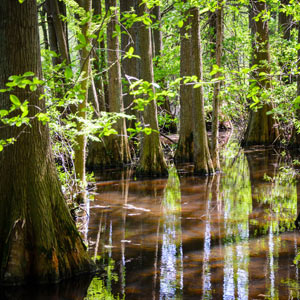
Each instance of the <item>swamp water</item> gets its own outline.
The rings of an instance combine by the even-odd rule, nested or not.
[[[300,249],[300,232],[293,227],[300,208],[300,184],[293,179],[293,171],[284,163],[285,157],[271,149],[253,148],[242,151],[236,144],[230,143],[223,155],[222,174],[203,178],[186,176],[185,171],[189,165],[178,170],[170,169],[169,179],[138,180],[128,179],[130,174],[123,173],[121,179],[111,180],[116,174],[111,173],[99,178],[93,201],[88,202],[85,210],[88,217],[79,218],[78,223],[84,239],[88,245],[90,254],[102,268],[102,272],[93,278],[89,277],[74,279],[55,286],[45,286],[27,290],[13,288],[0,290],[0,299],[72,300],[127,299],[300,299],[300,271],[294,262],[295,257]]]

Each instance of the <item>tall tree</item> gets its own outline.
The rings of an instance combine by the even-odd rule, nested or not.
[[[209,174],[214,172],[214,170],[208,145],[208,141],[206,127],[205,119],[204,100],[204,93],[202,84],[193,90],[193,116],[194,126],[193,130],[194,142],[194,172],[197,174]],[[193,72],[197,77],[200,82],[203,80],[202,52],[201,38],[200,34],[199,13],[199,9],[195,7],[191,10],[192,18],[192,25],[191,29],[192,33],[192,57],[194,68]]]
[[[46,110],[44,100],[39,99],[44,90],[40,87],[33,93],[29,88],[17,89],[12,92],[22,102],[26,100],[30,103],[29,115],[32,119],[30,127],[0,126],[0,139],[6,139],[12,137],[18,137],[15,143],[5,148],[0,154],[0,284],[18,284],[31,281],[43,283],[48,282],[56,282],[64,278],[91,270],[91,263],[82,241],[66,205],[60,186],[51,150],[48,126],[41,123],[34,117],[38,112]],[[17,1],[6,0],[0,2],[0,85],[3,89],[10,75],[21,74],[30,71],[41,79],[41,64],[38,31],[37,9],[36,0],[27,0],[21,4]],[[11,105],[9,93],[0,93],[0,109],[9,110]]]
[[[70,58],[68,46],[67,31],[66,24],[62,22],[61,15],[66,15],[66,8],[64,2],[56,0],[47,0],[44,5],[46,5],[47,9],[48,28],[49,34],[50,49],[59,55],[59,57],[54,57],[53,60],[54,65],[58,63],[65,62],[66,64],[70,64]]]
[[[140,159],[138,167],[138,173],[148,175],[160,175],[167,174],[167,166],[164,158],[159,135],[156,100],[152,100],[144,109],[143,116],[143,121],[145,126],[149,126],[152,130],[151,134],[143,133]],[[142,79],[150,83],[154,82],[152,55],[151,34],[150,28],[141,22],[140,25],[140,44],[141,68],[141,79]],[[149,13],[145,3],[141,0],[139,0],[139,15],[141,16]],[[152,94],[156,93],[152,84]]]
[[[292,135],[290,142],[290,147],[298,148],[300,145],[300,134],[294,125]],[[297,95],[299,98],[300,94],[300,49],[298,49],[297,54],[297,71],[298,73],[296,79],[297,77]],[[300,22],[299,20],[297,25],[298,29],[298,44],[300,44]],[[299,123],[300,117],[300,109],[297,109],[296,112],[296,118]]]
[[[257,95],[260,99],[260,106],[255,110],[251,110],[247,130],[245,134],[244,141],[244,145],[259,144],[268,145],[273,143],[278,137],[278,130],[277,125],[272,115],[266,114],[272,109],[273,105],[270,99],[267,99],[267,90],[272,88],[271,86],[270,71],[270,60],[269,37],[268,20],[264,18],[264,14],[267,13],[267,4],[263,1],[255,0],[251,0],[251,9],[254,19],[254,45],[252,55],[252,65],[257,65],[257,67],[253,74],[253,78],[257,81],[254,88],[258,88],[258,93]]]
[[[220,170],[219,151],[218,139],[219,137],[219,128],[220,94],[221,84],[220,80],[217,79],[221,77],[221,72],[217,72],[214,76],[217,80],[214,85],[213,103],[212,120],[212,128],[211,149],[211,153],[212,163],[215,170],[216,171]],[[221,68],[222,49],[223,35],[223,16],[224,10],[223,5],[223,0],[218,0],[218,8],[216,11],[215,25],[216,29],[215,55],[215,61],[218,68]]]
[[[81,84],[82,101],[78,104],[77,113],[77,119],[76,123],[77,127],[77,134],[76,139],[74,164],[75,166],[76,177],[85,187],[86,181],[86,150],[87,138],[84,132],[84,122],[87,118],[87,114],[88,92],[89,88],[91,71],[90,56],[90,51],[91,39],[90,35],[92,11],[92,0],[83,0],[78,2],[83,9],[85,15],[83,18],[81,29],[81,34],[84,38],[85,43],[82,48],[80,52],[80,66],[83,77]],[[78,194],[78,201],[82,201],[84,198],[84,192],[80,191]]]
[[[282,0],[280,1],[281,5],[281,10],[279,11],[278,18],[278,29],[282,36],[285,40],[290,40],[291,36],[292,20],[292,16],[285,11],[285,6],[289,4],[290,1],[288,0]]]
[[[119,20],[116,0],[106,0],[106,5],[110,19],[110,20],[107,26],[107,55],[109,68],[108,73],[109,85],[108,83],[109,105],[109,113],[119,113],[124,111],[123,104],[120,59],[120,49],[119,36],[116,30]],[[104,138],[98,148],[93,147],[93,152],[89,154],[88,165],[96,167],[121,166],[131,161],[125,119],[119,117],[113,127],[117,133]]]
[[[187,85],[182,82],[180,86],[180,118],[179,139],[177,149],[175,154],[175,158],[176,162],[192,162],[193,160],[194,149],[193,136],[193,118],[191,118],[192,109],[193,89],[192,85]],[[181,46],[180,55],[180,77],[182,78],[192,75],[191,44],[191,23],[190,10],[188,10],[184,17],[184,23],[180,31]]]
[[[121,50],[124,55],[132,46],[134,48],[134,52],[136,55],[140,55],[139,42],[138,44],[139,27],[137,21],[132,24],[127,24],[127,18],[124,17],[124,15],[137,10],[137,0],[128,0],[126,1],[120,1],[120,8],[122,25],[125,29],[122,34],[121,39]],[[135,57],[130,58],[123,58],[121,68],[122,66],[122,76],[124,84],[123,85],[123,90],[124,94],[123,99],[124,107],[126,114],[130,115],[134,115],[138,118],[138,113],[134,110],[131,109],[133,101],[133,97],[134,96],[130,95],[129,88],[130,84],[134,83],[134,81],[140,78],[140,60]],[[125,123],[127,123],[128,127],[134,127],[134,120],[129,120]]]

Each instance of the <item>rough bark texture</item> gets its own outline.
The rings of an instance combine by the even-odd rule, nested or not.
[[[194,89],[193,92],[193,115],[194,127],[193,131],[194,135],[194,172],[197,174],[209,174],[214,172],[209,149],[208,145],[208,141],[206,129],[205,119],[204,100],[204,94],[203,87],[201,86]],[[194,63],[194,68],[193,73],[197,76],[199,81],[202,81],[203,77],[202,72],[202,52],[200,32],[199,19],[199,12],[198,8],[193,8],[191,14],[192,12],[192,59]]]
[[[131,161],[126,126],[124,118],[119,118],[116,122],[113,127],[118,133],[118,134],[105,137],[99,148],[93,148],[94,152],[89,154],[89,166],[96,168],[101,168],[115,166],[121,166]],[[109,83],[108,87],[109,97],[109,112],[114,113],[118,113],[123,112],[123,105],[122,88],[121,77],[119,37],[116,33],[115,30],[116,25],[118,25],[119,19],[116,11],[110,11],[111,15],[111,19],[107,27],[107,39],[108,55],[107,53],[109,67],[108,74]],[[117,0],[106,0],[107,7],[117,7]]]
[[[176,162],[192,162],[194,153],[193,134],[193,118],[191,118],[192,112],[192,108],[193,88],[191,85],[187,85],[182,82],[180,86],[180,120],[179,139],[177,149],[175,154],[175,158]],[[180,77],[183,78],[186,76],[191,76],[193,71],[192,71],[191,48],[191,31],[190,27],[191,23],[191,19],[189,16],[185,21],[183,26],[180,31],[181,40],[180,61]],[[187,15],[190,13],[188,10]]]
[[[272,103],[269,101],[262,100],[261,106],[256,111],[251,109],[247,130],[243,142],[245,145],[258,144],[268,145],[273,143],[278,137],[278,129],[274,118],[270,115],[265,114],[272,109]],[[263,21],[261,16],[258,21],[255,21],[254,26],[255,31],[254,44],[252,56],[252,64],[258,66],[253,75],[260,89],[260,93],[258,95],[262,93],[264,89],[271,89],[271,82],[267,75],[265,76],[259,76],[260,73],[270,74],[270,61],[269,38],[268,21]],[[251,6],[254,17],[258,16],[263,11],[267,9],[265,2],[261,2],[257,0],[251,1]]]
[[[150,135],[143,134],[142,141],[140,159],[139,164],[136,172],[141,175],[150,175],[154,176],[167,175],[167,166],[163,154],[162,148],[159,137],[159,132],[157,116],[157,108],[156,103],[153,99],[145,108],[143,114],[143,119],[144,125],[149,127],[154,130]],[[142,79],[152,83],[154,81],[152,57],[151,34],[150,28],[148,28],[143,24],[140,23],[140,39],[141,69],[141,77]],[[144,5],[141,0],[139,2],[139,16],[148,11],[147,10],[145,4]],[[154,94],[154,89],[152,86]]]
[[[90,52],[88,46],[91,42],[91,39],[89,35],[90,26],[91,19],[82,26],[81,30],[84,37],[87,42],[87,46],[83,47],[80,53],[80,61],[81,73],[83,74],[83,78],[81,84],[81,92],[83,95],[83,99],[78,105],[77,111],[77,115],[78,119],[76,120],[77,126],[77,132],[75,150],[74,167],[75,165],[76,178],[82,183],[84,188],[86,181],[86,152],[87,138],[85,134],[83,133],[84,129],[84,122],[80,120],[85,120],[87,117],[87,112],[88,92],[90,81],[91,68],[90,61]],[[92,11],[92,0],[84,0],[81,4],[85,11],[91,15]],[[84,191],[80,191],[77,197],[77,201],[81,202],[85,197]]]
[[[220,171],[219,148],[218,140],[219,138],[219,125],[220,105],[220,101],[221,101],[220,97],[221,81],[218,80],[214,85],[213,103],[212,120],[212,126],[211,149],[211,153],[212,163],[215,171]],[[224,10],[222,2],[218,1],[218,8],[215,13],[216,13],[215,23],[216,31],[215,56],[215,62],[218,67],[221,68],[222,49],[223,35],[223,18]],[[213,77],[218,78],[222,76],[222,72],[217,72]]]
[[[0,139],[18,137],[16,143],[5,148],[0,154],[0,284],[9,285],[21,284],[31,281],[42,283],[53,282],[81,273],[90,271],[92,266],[87,253],[66,205],[60,187],[51,151],[48,127],[33,119],[30,127],[0,127]],[[37,17],[37,8],[35,0],[26,0],[22,5],[17,1],[0,1],[0,85],[2,89],[10,76],[30,71],[34,72],[37,77],[41,77],[41,69]],[[28,115],[32,116],[45,109],[44,101],[38,98],[43,91],[40,87],[37,91],[33,92],[26,89],[12,91],[21,101],[28,100],[30,104],[30,111]],[[8,93],[0,93],[0,109],[9,109],[11,104]]]

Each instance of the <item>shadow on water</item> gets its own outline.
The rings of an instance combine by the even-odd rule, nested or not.
[[[230,142],[223,153],[222,174],[203,178],[183,175],[184,171],[178,175],[175,168],[170,168],[169,179],[139,180],[131,179],[130,171],[121,174],[122,178],[114,178],[112,172],[100,175],[93,201],[88,201],[85,208],[87,217],[79,218],[78,225],[88,246],[91,257],[101,266],[102,272],[93,278],[91,284],[87,279],[73,280],[69,288],[67,283],[50,288],[8,297],[9,291],[1,294],[2,299],[81,299],[85,300],[104,299],[252,299],[300,299],[299,271],[294,261],[300,246],[300,236],[294,225],[300,206],[300,186],[296,183],[294,171],[274,149],[254,148],[241,150],[236,143]],[[184,165],[178,170],[185,170]]]

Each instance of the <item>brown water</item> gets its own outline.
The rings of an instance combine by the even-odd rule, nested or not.
[[[102,272],[93,278],[83,278],[48,288],[16,294],[11,289],[9,298],[6,291],[0,299],[83,299],[87,300],[102,299],[248,299],[300,299],[299,271],[294,261],[300,247],[300,233],[294,229],[294,224],[300,204],[300,196],[297,202],[297,185],[294,179],[294,172],[285,162],[285,156],[271,149],[252,148],[246,151],[242,150],[235,144],[231,142],[224,153],[222,174],[204,178],[187,176],[186,171],[191,166],[184,166],[177,171],[171,167],[168,179],[130,180],[130,172],[121,174],[112,172],[100,176],[93,199],[88,202],[82,217],[78,219],[78,225],[89,248],[90,254],[102,268]],[[113,180],[117,176],[122,178]],[[298,183],[298,195],[300,190]]]

